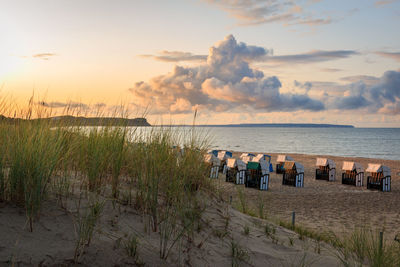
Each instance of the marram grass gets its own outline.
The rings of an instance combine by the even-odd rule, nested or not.
[[[68,198],[78,194],[81,202],[81,197],[88,198],[83,202],[88,202],[90,198],[110,200],[123,205],[131,205],[149,219],[151,230],[160,234],[160,257],[166,259],[177,243],[185,236],[190,238],[199,227],[202,214],[205,208],[204,202],[199,195],[199,190],[213,188],[207,176],[207,166],[202,160],[207,148],[208,138],[197,133],[195,129],[159,128],[149,128],[141,132],[134,127],[117,126],[89,127],[82,125],[71,125],[55,120],[31,119],[36,111],[28,109],[28,114],[22,116],[28,120],[0,121],[0,148],[3,152],[0,158],[0,201],[16,204],[25,209],[30,232],[34,230],[34,222],[39,219],[42,207],[46,200]],[[78,218],[76,248],[74,258],[78,263],[84,249],[96,233],[94,230],[103,210],[94,207],[82,215],[79,210],[66,210]],[[37,112],[36,116],[46,114],[46,112]],[[68,207],[60,201],[64,209]],[[76,181],[80,186],[77,190]],[[123,200],[128,195],[128,201]]]

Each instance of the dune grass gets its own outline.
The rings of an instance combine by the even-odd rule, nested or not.
[[[183,237],[192,238],[196,230],[200,228],[202,214],[205,208],[200,191],[214,189],[208,178],[207,166],[203,161],[203,156],[207,148],[207,137],[197,132],[194,127],[189,129],[181,129],[165,127],[156,127],[138,131],[136,127],[128,127],[124,125],[113,126],[91,127],[84,125],[71,125],[63,121],[44,119],[51,113],[37,108],[32,100],[29,110],[14,112],[21,115],[22,119],[0,121],[0,148],[3,152],[0,157],[0,201],[17,205],[26,210],[28,230],[34,231],[34,221],[39,219],[43,203],[48,200],[57,199],[62,207],[75,217],[76,241],[74,260],[77,264],[83,254],[84,249],[89,246],[96,233],[95,228],[102,215],[102,210],[108,200],[121,205],[130,205],[150,221],[150,230],[160,234],[160,258],[167,259],[174,247]],[[133,239],[128,242],[127,251],[130,256],[135,256],[138,244]],[[68,209],[67,202],[73,198],[79,196],[78,209]],[[86,202],[88,206],[85,212],[79,207]],[[106,202],[92,202],[92,199],[102,199]]]

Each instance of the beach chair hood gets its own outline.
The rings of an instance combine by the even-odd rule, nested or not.
[[[253,159],[253,161],[258,162],[262,159],[265,159],[263,154],[260,154],[256,155]]]
[[[234,158],[228,158],[227,160],[227,164],[228,168],[231,168],[232,169],[236,167],[237,166],[237,162],[235,161],[238,161]]]
[[[291,157],[286,155],[278,155],[277,160],[277,162],[282,163],[288,161],[293,161],[295,160]]]
[[[252,170],[258,170],[260,167],[260,163],[258,162],[253,161],[249,161],[247,164],[247,169]]]
[[[301,164],[297,162],[293,161],[286,161],[285,164],[285,168],[288,169],[296,169],[296,172],[299,173],[304,173],[304,166]]]
[[[247,164],[241,160],[239,159],[236,160],[236,164],[237,166],[239,171],[242,171],[247,169]]]
[[[263,159],[259,160],[259,161],[261,169],[263,175],[268,174],[269,174],[269,162],[268,162],[264,159]]]
[[[295,166],[296,166],[297,173],[304,173],[304,166],[301,164],[297,162],[295,162]]]
[[[344,161],[343,164],[342,170],[347,171],[356,171],[357,173],[362,172],[363,172],[363,168],[361,164],[356,162],[352,162]]]
[[[391,172],[390,168],[386,166],[379,164],[373,164],[369,163],[367,168],[366,171],[369,172],[374,173],[378,173],[382,172],[384,177],[389,176],[390,176]]]
[[[215,158],[214,154],[206,154],[204,157],[205,162],[206,162],[213,165],[214,166],[218,166],[220,165],[220,161],[216,156]]]
[[[336,168],[336,165],[334,161],[330,159],[324,158],[318,158],[317,157],[316,166],[320,167],[321,166],[325,167],[329,165],[329,168]]]
[[[221,160],[225,160],[232,157],[232,153],[228,151],[219,151],[218,154],[218,158]]]
[[[207,154],[212,154],[217,157],[218,156],[218,152],[220,151],[217,150],[209,150],[208,149]]]

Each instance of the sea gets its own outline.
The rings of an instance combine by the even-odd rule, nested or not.
[[[319,155],[326,155],[350,157],[358,157],[384,159],[395,160],[400,160],[400,128],[310,128],[270,127],[204,127],[204,131],[211,137],[211,145],[213,149],[230,150],[248,152],[280,153],[291,154],[289,153]]]
[[[377,159],[400,160],[400,128],[353,128],[331,127],[327,128],[319,127],[257,127],[253,126],[249,127],[222,127],[196,126],[195,129],[196,136],[201,140],[206,140],[210,149],[227,150],[241,152],[277,153],[290,154],[329,155],[335,156],[373,158]],[[170,128],[183,140],[190,138],[192,131],[192,127],[177,127]],[[132,131],[139,135],[153,131],[160,127],[132,127]],[[164,129],[169,127],[161,127]]]

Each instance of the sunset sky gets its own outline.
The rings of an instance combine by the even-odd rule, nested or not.
[[[60,111],[69,103],[87,110],[101,108],[108,111],[121,103],[129,108],[132,117],[147,111],[149,123],[169,122],[190,123],[196,109],[198,113],[198,123],[213,124],[238,123],[327,123],[350,124],[360,127],[400,127],[400,0],[303,0],[174,0],[168,1],[106,0],[0,0],[0,82],[1,94],[23,106],[34,92],[38,104]]]

